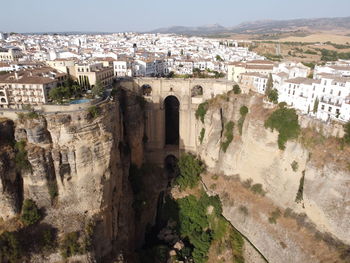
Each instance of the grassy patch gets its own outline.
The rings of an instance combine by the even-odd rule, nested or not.
[[[266,192],[266,191],[263,190],[262,184],[255,184],[251,186],[250,189],[253,193],[258,195],[265,196]]]
[[[207,102],[206,102],[199,104],[199,105],[195,113],[196,118],[197,120],[200,119],[203,124],[204,122],[204,118],[207,112],[209,105],[209,103]]]
[[[298,138],[300,131],[300,126],[298,122],[298,116],[294,109],[281,108],[273,112],[270,116],[265,122],[265,128],[271,128],[272,132],[275,128],[279,132],[278,143],[279,149],[284,150],[286,142],[289,140]]]
[[[233,140],[233,136],[234,122],[230,121],[229,122],[225,124],[225,130],[224,135],[225,139],[221,144],[221,149],[222,149],[224,153],[225,151],[226,153],[227,149],[232,141]]]
[[[200,144],[202,144],[205,134],[205,128],[202,128],[200,134],[199,138]]]

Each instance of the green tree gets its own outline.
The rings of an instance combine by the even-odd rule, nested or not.
[[[21,216],[20,218],[23,223],[28,226],[36,223],[41,219],[41,215],[39,210],[36,204],[33,200],[29,199],[25,199],[27,200],[24,200],[22,208]]]
[[[279,149],[284,150],[285,148],[285,144],[288,140],[292,139],[296,139],[299,135],[300,131],[300,126],[298,122],[298,116],[296,113],[295,109],[280,108],[272,113],[269,118],[265,122],[265,128],[271,128],[272,130],[276,129],[279,133],[278,139],[278,143]]]
[[[273,89],[269,91],[267,95],[268,95],[268,97],[269,101],[275,103],[273,104],[277,104],[278,102],[278,93],[277,89]]]
[[[222,62],[223,60],[220,55],[216,55],[215,59],[218,61]]]
[[[177,183],[182,191],[188,187],[192,188],[196,186],[197,186],[198,183],[200,179],[200,175],[204,170],[203,164],[191,154],[183,154],[180,158],[178,164],[180,174],[176,179],[176,185]]]
[[[316,114],[318,110],[319,102],[319,101],[318,97],[316,97],[313,108],[313,113]]]
[[[21,248],[19,240],[15,232],[5,232],[0,235],[0,262],[6,262],[13,263],[18,262],[18,260],[21,256]]]
[[[266,86],[265,94],[268,95],[271,91],[273,88],[273,80],[271,72],[268,77],[268,80]]]
[[[97,81],[92,89],[92,94],[95,96],[100,96],[98,97],[102,96],[104,89],[102,83],[99,81]]]
[[[233,90],[234,94],[240,94],[241,93],[241,89],[239,85],[237,84],[236,83],[233,87]]]

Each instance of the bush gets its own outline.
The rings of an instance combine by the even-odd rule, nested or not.
[[[270,213],[270,217],[268,219],[269,223],[274,224],[278,223],[277,222],[277,220],[280,216],[281,218],[281,211],[277,208],[272,212]]]
[[[241,205],[239,208],[239,211],[246,216],[249,214],[248,209],[246,206]]]
[[[203,124],[204,122],[204,118],[208,109],[209,105],[208,102],[206,102],[199,104],[199,105],[195,113],[196,118],[197,120],[200,119]]]
[[[16,233],[12,232],[5,232],[0,235],[0,262],[3,262],[16,263],[21,256],[22,253],[19,240]]]
[[[247,114],[249,110],[248,109],[244,104],[240,109],[240,112],[241,116],[246,116],[246,114]]]
[[[180,158],[178,164],[180,174],[176,179],[175,183],[180,186],[180,190],[183,190],[188,187],[193,188],[198,185],[198,183],[200,179],[200,175],[204,170],[203,164],[191,154],[183,154]]]
[[[265,128],[271,128],[272,132],[275,128],[279,132],[278,143],[279,149],[284,150],[285,148],[285,144],[288,140],[295,139],[299,136],[300,131],[300,127],[298,121],[298,116],[295,110],[293,109],[281,108],[272,113],[269,118],[265,122]]]
[[[27,152],[25,148],[26,146],[26,142],[22,140],[23,141],[16,142],[15,145],[16,154],[15,156],[16,170],[19,171],[30,171],[31,169],[31,165],[28,160],[27,156]]]
[[[234,122],[230,121],[231,122],[226,123],[225,127],[224,138],[225,136],[225,141],[221,143],[221,149],[224,151],[222,152],[226,152],[228,147],[232,141],[233,139],[233,134]]]
[[[298,162],[294,161],[291,163],[292,170],[295,172],[298,170]]]
[[[233,87],[233,90],[234,94],[241,94],[241,89],[239,85],[235,84]]]
[[[202,128],[200,134],[199,139],[201,145],[202,143],[204,138],[205,132],[205,128]]]
[[[91,118],[93,119],[97,118],[100,115],[101,111],[100,113],[100,108],[96,106],[92,106],[88,108],[88,112]]]
[[[62,257],[67,258],[71,256],[76,255],[81,253],[81,246],[79,242],[79,236],[78,232],[72,232],[66,234],[61,242],[60,246],[60,250]]]
[[[23,203],[21,215],[21,218],[20,218],[24,225],[28,226],[36,223],[41,219],[41,215],[39,210],[37,206],[34,201],[30,199],[26,199]]]
[[[254,194],[258,194],[262,196],[263,196],[267,193],[263,190],[262,184],[256,184],[252,185],[250,189]]]

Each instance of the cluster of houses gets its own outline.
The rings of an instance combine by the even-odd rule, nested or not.
[[[315,66],[313,75],[311,75],[311,69],[300,63],[290,62],[282,62],[277,64],[267,61],[252,61],[248,62],[233,63],[229,65],[228,78],[237,82],[246,90],[251,90],[265,95],[268,83],[270,77],[273,84],[273,88],[278,91],[278,102],[285,102],[290,106],[298,110],[303,114],[307,114],[324,121],[334,120],[344,122],[350,121],[350,61],[343,61],[329,62],[324,65]]]

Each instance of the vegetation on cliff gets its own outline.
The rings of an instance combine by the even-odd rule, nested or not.
[[[279,132],[278,139],[278,145],[279,149],[284,150],[286,142],[290,140],[298,138],[300,131],[300,126],[298,122],[298,116],[295,110],[296,109],[279,108],[271,114],[265,122],[265,128],[269,128],[273,131],[275,128]]]
[[[200,119],[203,124],[204,122],[204,118],[207,112],[209,105],[209,103],[208,102],[204,102],[200,104],[199,105],[195,113],[196,118],[197,120]]]
[[[225,124],[224,140],[221,144],[221,149],[224,151],[222,152],[226,152],[228,147],[233,140],[233,136],[234,122],[230,121],[229,122]]]
[[[240,114],[241,116],[239,120],[238,121],[238,129],[241,136],[242,134],[243,126],[246,116],[247,115],[249,111],[247,107],[244,104],[240,109]]]
[[[204,166],[200,160],[199,160],[194,156],[190,154],[183,154],[180,158],[178,163],[179,171],[180,173],[175,182],[180,188],[182,190],[186,189],[187,187],[192,188],[193,188],[198,185],[198,183],[200,180],[200,175],[204,170]]]
[[[25,199],[23,203],[21,217],[21,221],[27,226],[32,225],[36,223],[41,219],[41,215],[39,210],[36,204],[33,200],[29,199]]]
[[[20,142],[16,142],[15,146],[16,154],[15,158],[16,168],[19,171],[27,171],[31,170],[31,165],[28,160],[27,155],[26,146],[26,142],[24,141],[18,141]]]
[[[202,144],[205,134],[205,128],[202,128],[200,132],[200,134],[199,138],[200,144]]]

